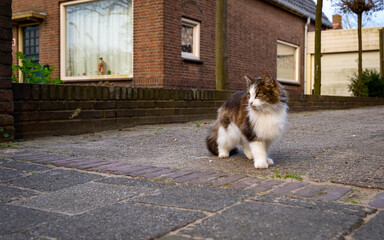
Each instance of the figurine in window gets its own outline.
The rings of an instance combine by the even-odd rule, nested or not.
[[[97,67],[97,71],[100,75],[104,75],[105,73],[105,61],[104,63],[103,58],[99,58],[98,66]]]

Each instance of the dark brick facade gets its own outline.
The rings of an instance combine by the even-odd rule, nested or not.
[[[12,61],[11,50],[12,28],[11,21],[11,0],[2,0],[0,3],[0,142],[8,141],[13,139],[14,135],[14,126],[13,128],[14,120],[12,115],[13,113],[13,99],[11,79],[11,65]]]
[[[164,1],[150,0],[134,1],[133,79],[125,81],[117,81],[114,85],[144,87],[185,88],[192,88],[215,89],[216,85],[215,74],[215,20],[216,2],[212,0],[168,0]],[[245,83],[242,78],[244,74],[256,76],[268,73],[276,77],[276,52],[277,40],[281,40],[298,45],[300,49],[300,86],[296,85],[288,86],[289,90],[298,93],[303,92],[304,25],[307,20],[261,0],[228,0],[228,55],[229,89],[241,89],[245,87]],[[57,67],[52,76],[58,78],[60,69],[60,19],[59,14],[60,4],[69,0],[54,0],[50,1],[38,0],[13,0],[13,13],[19,13],[28,11],[47,12],[47,16],[40,24],[40,63]],[[181,34],[180,29],[182,17],[190,18],[201,23],[200,46],[200,62],[185,61],[181,56]],[[13,30],[14,37],[19,41],[17,34],[18,25],[14,25]],[[85,82],[89,84],[97,84],[100,80],[92,82]],[[18,51],[15,46],[12,51]]]

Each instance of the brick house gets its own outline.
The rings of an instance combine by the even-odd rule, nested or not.
[[[92,0],[13,0],[12,5],[13,35],[13,63],[16,64],[15,53],[22,50],[28,57],[35,57],[36,61],[56,67],[52,77],[59,77],[67,83],[74,84],[98,84],[101,80],[124,86],[176,88],[195,88],[212,89],[216,88],[215,71],[215,25],[216,1],[212,0]],[[306,32],[314,29],[315,12],[316,4],[311,0],[227,0],[227,40],[229,89],[241,89],[245,87],[243,75],[258,76],[268,73],[280,80],[291,92],[303,93],[305,82],[304,68],[306,45]],[[323,28],[332,28],[332,23],[323,16]]]

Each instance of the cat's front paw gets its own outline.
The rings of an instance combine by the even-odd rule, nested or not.
[[[218,157],[221,158],[228,158],[229,156],[229,152],[224,150],[219,150],[219,152]]]
[[[267,169],[269,166],[266,160],[258,160],[256,161],[255,159],[254,163],[254,167],[260,169]]]
[[[274,165],[274,163],[273,159],[272,159],[268,157],[267,160],[268,165]]]

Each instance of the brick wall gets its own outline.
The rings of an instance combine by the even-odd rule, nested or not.
[[[165,79],[164,86],[167,87],[216,89],[215,70],[215,17],[216,1],[208,0],[170,0],[164,2],[164,25],[165,29],[164,34],[165,43],[164,48],[164,64]],[[181,56],[181,30],[182,17],[194,20],[200,22],[200,58],[201,62],[196,62],[183,60]]]
[[[50,135],[76,134],[128,127],[143,124],[166,123],[184,122],[215,117],[217,109],[231,92],[227,91],[199,90],[189,90],[154,88],[111,87],[91,86],[59,85],[13,84],[15,107],[15,126],[17,138],[27,138]]]
[[[243,89],[246,85],[243,76],[248,75],[257,77],[269,73],[271,76],[276,77],[277,62],[276,58],[277,50],[277,40],[281,40],[288,43],[294,44],[300,47],[299,77],[301,86],[291,85],[287,85],[287,89],[296,93],[303,93],[303,77],[304,67],[303,63],[304,49],[304,28],[306,20],[288,12],[283,11],[279,8],[264,1],[258,0],[228,0],[228,54],[229,76],[229,85],[230,89]]]
[[[2,0],[0,3],[0,142],[8,141],[13,139],[14,135],[14,130],[13,123],[14,125],[13,110],[13,99],[11,79],[11,65],[12,61],[11,50],[12,28],[11,19],[11,0]]]
[[[98,131],[117,129],[145,124],[174,123],[216,118],[217,110],[233,91],[197,90],[190,90],[155,88],[108,87],[94,86],[54,85],[20,84],[13,84],[14,102],[15,110],[14,110],[16,138],[29,138],[52,135],[66,135],[86,133],[91,133]],[[290,99],[290,111],[303,111],[325,109],[343,109],[367,106],[384,105],[384,98],[326,97],[328,96],[292,95]]]

